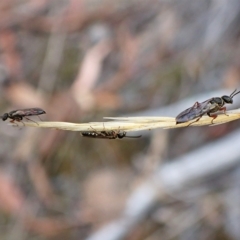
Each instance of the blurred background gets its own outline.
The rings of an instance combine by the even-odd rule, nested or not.
[[[179,113],[173,106],[186,98],[221,89],[228,95],[239,86],[240,68],[240,2],[236,0],[137,0],[1,0],[0,5],[0,107],[2,114],[19,108],[41,107],[48,113],[40,117],[45,121],[90,122],[103,121],[102,117],[133,116],[137,115],[146,116],[175,116]],[[234,122],[213,127],[193,127],[171,130],[144,131],[141,139],[103,140],[84,138],[77,132],[70,132],[51,129],[36,129],[24,127],[20,122],[16,128],[0,122],[0,239],[40,240],[47,239],[91,239],[91,236],[122,215],[130,195],[160,168],[167,165],[181,156],[220,139],[235,131],[240,123]],[[151,209],[119,239],[136,240],[223,240],[240,239],[239,223],[240,219],[240,162],[232,168],[221,169],[217,176],[209,176],[187,191],[173,196],[167,196],[155,202]],[[235,96],[234,108],[240,107],[240,96]],[[166,113],[162,110],[167,106],[171,106]]]

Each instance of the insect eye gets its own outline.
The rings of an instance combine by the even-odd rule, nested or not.
[[[223,98],[224,102],[229,103],[233,103],[233,101],[231,97],[227,96],[222,96],[222,100]]]

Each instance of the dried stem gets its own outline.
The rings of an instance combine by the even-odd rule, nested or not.
[[[38,122],[26,121],[23,122],[25,126],[32,127],[49,128],[53,128],[61,130],[76,131],[99,131],[122,130],[127,132],[132,131],[149,130],[157,128],[165,128],[163,129],[171,128],[188,127],[190,122],[194,122],[189,126],[217,125],[225,123],[236,120],[240,118],[240,109],[229,111],[225,114],[219,114],[217,118],[212,122],[212,118],[207,116],[203,116],[199,121],[195,122],[197,120],[191,120],[193,121],[180,124],[176,124],[175,118],[171,117],[105,117],[105,119],[110,119],[116,121],[100,122],[80,123],[58,122],[41,122],[43,121]]]

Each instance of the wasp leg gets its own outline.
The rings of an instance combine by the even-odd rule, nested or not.
[[[37,115],[37,116],[42,122],[42,118],[41,120],[40,116]]]
[[[111,137],[111,136],[113,133],[113,131],[106,131],[104,123],[103,122],[103,126],[104,130],[102,132],[101,130],[101,135],[105,137]],[[112,138],[108,138],[111,139],[112,139]],[[113,139],[114,139],[115,138],[113,138]]]
[[[211,124],[213,124],[213,120],[217,118],[218,115],[216,114],[212,115],[209,113],[207,113],[208,116],[212,118]]]
[[[13,118],[11,121],[10,119],[10,123],[14,124],[14,126],[18,126],[18,125]]]
[[[105,136],[103,132],[102,131],[98,131],[91,126],[90,127],[94,130],[92,131],[96,134],[104,137]],[[104,126],[104,128],[105,128],[105,127]]]
[[[223,111],[223,112],[226,116],[230,116],[226,114],[226,107],[223,107],[218,110]]]
[[[25,125],[21,120],[17,119],[13,119],[9,121],[11,122],[9,123],[13,123],[15,127],[19,127],[19,126],[15,121],[21,122],[23,125],[24,127]]]
[[[35,123],[38,125],[39,125],[39,124],[31,119],[30,119],[26,117],[24,118]],[[24,125],[25,125],[25,124],[24,123]]]
[[[192,122],[185,127],[187,127],[194,123],[198,122],[201,118],[203,116],[200,117],[195,121]]]

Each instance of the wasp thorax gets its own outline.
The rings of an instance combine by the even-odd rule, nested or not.
[[[223,99],[219,97],[214,97],[216,98],[213,98],[212,102],[218,104],[220,106],[222,106],[224,103]]]
[[[233,102],[232,98],[229,96],[223,95],[225,96],[222,96],[223,101],[226,103],[232,104]]]

